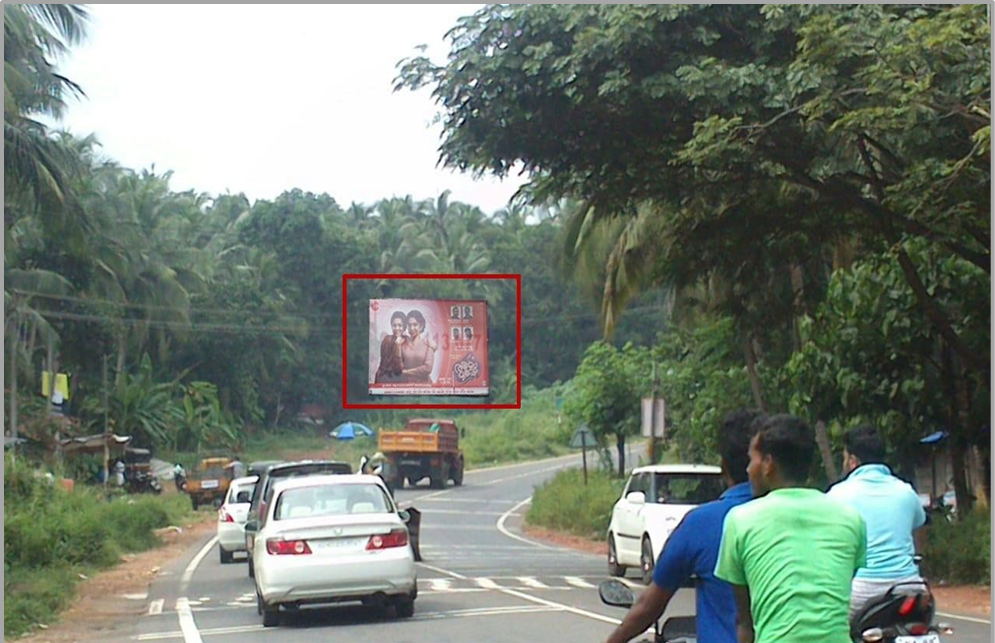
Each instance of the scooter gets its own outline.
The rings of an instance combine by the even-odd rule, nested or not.
[[[933,624],[935,609],[934,597],[925,582],[915,581],[895,584],[882,596],[869,602],[856,616],[851,623],[851,638],[856,643],[941,643],[940,634],[948,635],[953,633],[953,629],[946,623]]]
[[[654,634],[652,640],[645,643],[697,643],[696,616],[679,616],[669,618],[663,623],[662,628],[658,620],[654,624]],[[608,580],[599,584],[599,595],[603,603],[613,606],[628,609],[632,606],[635,601],[634,596],[630,588],[618,580]]]

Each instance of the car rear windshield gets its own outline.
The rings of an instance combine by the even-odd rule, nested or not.
[[[657,473],[654,477],[654,488],[648,502],[660,504],[702,504],[717,499],[725,489],[720,474],[695,474]]]
[[[252,511],[257,510],[261,502],[263,496],[273,485],[277,480],[293,477],[321,474],[352,474],[352,468],[348,463],[338,462],[325,462],[323,463],[311,463],[272,468],[265,472],[260,480],[261,486],[258,484],[252,495],[251,506]]]
[[[392,511],[389,501],[379,486],[370,484],[344,484],[294,488],[283,491],[278,498],[274,512],[275,520],[316,517],[320,516],[388,513]]]

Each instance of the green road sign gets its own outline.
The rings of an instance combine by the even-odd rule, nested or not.
[[[586,424],[582,424],[575,432],[572,437],[569,446],[572,448],[592,448],[597,446],[597,444],[593,434]]]

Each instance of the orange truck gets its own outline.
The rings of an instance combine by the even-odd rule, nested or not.
[[[450,479],[456,487],[462,485],[464,470],[464,457],[458,446],[461,433],[453,420],[427,419],[410,419],[403,430],[380,430],[378,440],[378,449],[386,461],[385,471],[387,484],[392,488],[403,488],[405,483],[414,485],[428,477],[433,488],[444,488]]]

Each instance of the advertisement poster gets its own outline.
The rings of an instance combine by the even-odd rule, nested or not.
[[[369,394],[374,395],[428,395],[487,396],[489,391],[487,315],[487,303],[482,300],[435,300],[380,299],[369,301]]]

